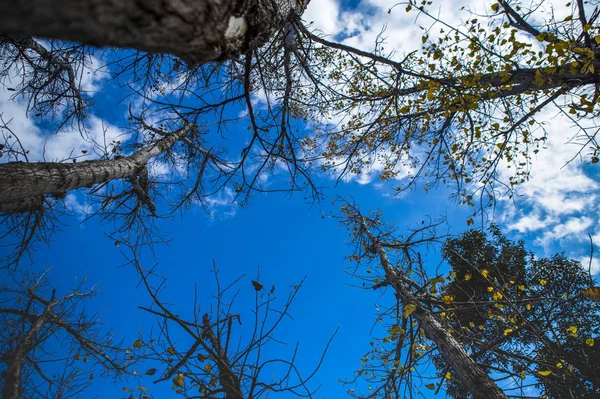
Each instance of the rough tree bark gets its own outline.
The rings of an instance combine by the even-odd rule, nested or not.
[[[193,126],[189,124],[157,142],[139,150],[129,156],[112,160],[94,160],[71,164],[46,162],[31,163],[15,162],[0,164],[0,212],[12,212],[30,210],[32,204],[38,204],[40,200],[34,201],[45,195],[55,195],[61,197],[70,190],[85,187],[89,187],[104,182],[137,176],[145,170],[148,161],[171,148],[174,144],[185,136]]]
[[[301,14],[306,3],[298,0],[60,0],[22,0],[16,1],[0,0],[0,29],[1,33],[53,38],[98,46],[108,46],[137,49],[142,51],[173,54],[193,65],[227,59],[263,44],[293,16]]]
[[[466,387],[471,387],[474,399],[506,399],[508,398],[489,376],[471,357],[462,345],[450,334],[433,314],[419,305],[419,301],[408,287],[390,261],[382,244],[370,231],[361,216],[361,227],[370,240],[373,249],[378,256],[381,264],[385,272],[386,280],[393,288],[404,304],[413,304],[418,308],[411,314],[420,324],[429,339],[435,343],[438,350],[454,371],[458,380]]]

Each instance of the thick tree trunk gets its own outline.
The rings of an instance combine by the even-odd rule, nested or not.
[[[34,199],[39,199],[43,195],[53,195],[62,196],[70,190],[91,186],[108,181],[137,176],[145,168],[148,161],[152,158],[159,155],[170,148],[179,140],[184,137],[193,125],[186,126],[155,143],[136,152],[129,156],[113,160],[94,160],[71,164],[45,162],[33,163],[13,162],[0,165],[0,212],[10,212],[30,210],[28,206],[35,203]]]
[[[469,389],[475,399],[506,399],[508,398],[489,376],[471,357],[465,349],[444,327],[431,312],[419,306],[419,301],[413,294],[391,263],[380,241],[371,233],[363,219],[361,224],[364,232],[368,236],[385,272],[386,279],[405,304],[412,304],[418,307],[412,314],[418,321],[429,339],[433,341],[446,362],[451,366],[461,384]]]
[[[108,46],[137,49],[142,51],[173,54],[192,64],[200,64],[217,60],[223,60],[263,44],[282,27],[291,16],[301,14],[303,10],[302,1],[296,0],[17,0],[0,0],[0,32],[4,33],[53,38],[98,46]]]

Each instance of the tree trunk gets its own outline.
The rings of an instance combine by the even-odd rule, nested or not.
[[[53,195],[62,196],[70,190],[85,187],[90,187],[96,184],[124,178],[137,176],[145,168],[148,161],[152,158],[171,148],[175,143],[186,135],[193,126],[189,124],[159,141],[134,153],[129,156],[112,160],[93,160],[70,164],[45,162],[33,163],[13,162],[0,165],[0,212],[11,212],[29,210],[28,204],[36,204],[35,199],[43,195]]]
[[[419,306],[419,301],[413,294],[391,263],[381,243],[368,229],[363,219],[361,225],[364,232],[368,236],[385,272],[386,279],[405,304],[412,304],[418,307],[412,314],[418,321],[429,339],[433,341],[440,353],[456,374],[456,378],[460,381],[463,386],[468,388],[475,399],[506,399],[508,398],[489,376],[471,357],[465,349],[444,327],[431,312]]]
[[[3,33],[52,38],[98,46],[110,46],[124,48],[132,48],[143,51],[175,55],[194,65],[228,58],[264,44],[274,33],[281,29],[289,18],[302,13],[304,2],[296,0],[24,0],[16,1],[0,0],[0,29]]]
[[[55,305],[53,292],[52,299],[46,305],[46,307],[40,316],[35,319],[30,328],[16,347],[9,356],[6,369],[4,372],[4,385],[1,397],[4,399],[21,399],[22,391],[22,381],[23,367],[27,356],[35,346],[38,335],[47,321],[49,315]]]

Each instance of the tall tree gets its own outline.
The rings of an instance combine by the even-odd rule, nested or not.
[[[221,61],[257,48],[266,43],[295,14],[301,15],[304,7],[303,2],[295,0],[280,0],[220,1],[216,0],[200,1],[149,1],[142,3],[133,0],[119,1],[88,0],[84,1],[65,1],[31,0],[12,4],[7,1],[0,2],[2,33],[13,35],[53,38],[105,47],[133,48],[147,52],[172,54],[193,65],[202,64],[212,61]]]
[[[446,312],[448,322],[481,363],[486,364],[498,373],[522,380],[515,389],[522,393],[532,379],[541,387],[541,394],[549,398],[592,398],[600,395],[600,368],[595,360],[599,353],[595,340],[600,332],[600,306],[581,295],[592,285],[591,275],[578,262],[567,259],[562,253],[548,258],[536,258],[525,249],[523,243],[510,241],[493,226],[489,235],[473,230],[445,242],[443,254],[456,278],[444,286],[440,295],[451,299]],[[451,382],[448,391],[455,397],[468,397],[469,387]]]
[[[462,398],[527,396],[527,389],[537,389],[548,398],[590,398],[598,396],[600,370],[595,359],[598,354],[596,342],[600,329],[598,321],[600,305],[585,297],[593,282],[589,273],[577,262],[569,260],[560,254],[547,259],[537,259],[525,249],[523,244],[510,241],[493,226],[489,239],[480,231],[471,230],[456,238],[447,238],[443,244],[443,256],[450,266],[449,274],[440,273],[443,263],[431,264],[423,254],[423,249],[439,245],[444,237],[437,235],[435,229],[440,223],[424,223],[413,231],[401,235],[383,221],[381,213],[362,214],[354,204],[344,203],[341,221],[350,229],[355,249],[350,259],[349,273],[363,280],[364,289],[391,290],[395,298],[379,300],[375,333],[380,336],[371,340],[372,349],[361,359],[362,366],[350,384],[362,379],[370,386],[366,393],[350,391],[356,397],[373,397],[406,396],[423,392],[424,387],[437,392],[444,387],[449,395]]]
[[[120,342],[116,342],[110,333],[103,332],[97,316],[86,313],[84,302],[95,294],[94,287],[88,289],[83,281],[70,292],[61,296],[51,284],[46,272],[39,274],[27,272],[8,272],[3,269],[4,285],[0,291],[0,363],[4,366],[0,379],[0,389],[3,399],[17,399],[43,397],[67,398],[78,395],[88,387],[97,374],[123,376],[127,370],[128,363],[121,348]]]
[[[167,280],[159,275],[155,267],[148,269],[140,263],[138,250],[127,242],[130,264],[140,276],[142,285],[150,299],[150,305],[139,308],[156,317],[156,322],[152,329],[142,334],[133,344],[132,355],[147,367],[147,371],[139,373],[141,383],[149,387],[143,380],[152,380],[153,384],[169,383],[175,392],[185,397],[238,399],[270,397],[274,395],[306,397],[313,397],[318,388],[313,387],[313,378],[321,366],[335,332],[321,353],[315,348],[305,349],[316,355],[313,369],[306,373],[295,363],[300,349],[298,343],[287,356],[283,355],[281,342],[277,336],[277,332],[286,319],[290,318],[290,308],[303,283],[296,284],[279,306],[275,285],[264,285],[259,276],[249,281],[242,276],[229,283],[224,283],[213,260],[213,270],[216,286],[215,302],[209,305],[197,300],[186,310],[180,304],[170,305],[166,302]],[[243,308],[237,313],[236,297],[244,291],[254,292],[254,305],[247,314]],[[247,284],[246,289],[240,287],[241,281]],[[199,293],[195,292],[193,297],[198,299]]]
[[[541,150],[547,139],[546,116],[559,114],[572,122],[574,141],[580,146],[580,153],[591,163],[598,162],[597,124],[598,108],[598,49],[600,37],[597,21],[599,13],[598,7],[588,2],[574,1],[556,7],[568,7],[568,17],[557,21],[549,3],[541,1],[529,4],[515,0],[494,1],[485,13],[466,13],[464,23],[458,25],[437,14],[435,1],[410,1],[396,3],[389,13],[413,13],[421,25],[431,21],[423,30],[421,51],[414,51],[403,58],[394,56],[383,40],[378,41],[374,52],[365,51],[316,36],[299,25],[306,38],[336,51],[326,57],[332,95],[328,104],[329,115],[338,115],[338,126],[324,126],[314,137],[329,166],[344,175],[368,172],[376,163],[381,179],[403,178],[398,189],[403,190],[420,181],[428,188],[443,183],[453,186],[461,202],[484,208],[499,194],[511,193],[514,187],[528,180],[533,156]],[[500,177],[498,171],[509,167],[509,180]]]
[[[387,352],[375,349],[365,361],[381,362],[380,366],[390,371],[383,373],[371,364],[366,364],[359,374],[367,373],[367,378],[380,386],[369,396],[386,398],[398,394],[403,380],[407,382],[411,391],[413,386],[410,376],[415,372],[418,359],[422,354],[417,355],[417,347],[427,340],[446,362],[452,365],[453,377],[469,388],[475,398],[508,398],[485,369],[479,365],[459,340],[455,337],[432,307],[434,299],[410,274],[426,273],[423,269],[412,268],[416,260],[412,258],[411,253],[420,242],[427,241],[435,241],[433,237],[413,240],[422,230],[410,235],[407,240],[397,241],[391,237],[378,216],[369,217],[362,215],[353,203],[342,204],[342,219],[351,231],[359,252],[351,256],[354,261],[375,260],[381,269],[381,278],[377,278],[373,289],[388,287],[392,290],[398,302],[392,309],[386,310],[386,314],[396,321],[389,330],[392,337],[385,342],[396,341],[394,350]],[[393,263],[388,254],[388,247],[401,253],[400,257]],[[402,349],[408,345],[408,364],[403,364]]]

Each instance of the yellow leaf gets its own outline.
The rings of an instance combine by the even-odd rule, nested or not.
[[[572,20],[573,16],[571,15],[567,16],[564,20],[564,22],[567,22]]]
[[[428,384],[426,384],[425,387],[431,390],[434,390],[435,389],[435,385],[432,383]]]
[[[139,339],[133,342],[133,347],[137,349],[140,349],[142,346],[142,341]]]
[[[173,378],[173,384],[178,387],[182,387],[183,386],[185,382],[183,373],[179,373],[176,377]]]
[[[519,285],[518,289],[521,291],[524,291],[525,290],[525,286],[523,285]]]
[[[483,276],[483,277],[487,278],[488,274],[489,276],[489,271],[486,269],[485,269],[481,271],[481,273]]]
[[[465,280],[468,281],[469,281],[472,277],[471,273],[466,273],[464,277]]]
[[[595,35],[594,39],[597,44],[600,44],[600,35],[596,36]]]
[[[531,304],[527,304],[526,307],[527,310],[531,310],[532,307]]]
[[[177,353],[175,349],[173,347],[169,347],[167,350],[168,353],[172,355],[175,355]]]
[[[491,9],[495,12],[498,12],[499,8],[499,4],[497,3],[495,3],[491,5]]]
[[[156,369],[154,368],[152,368],[148,370],[145,373],[145,375],[149,375],[151,376],[155,374],[156,373]]]
[[[447,372],[445,375],[445,378],[448,380],[452,379],[451,378],[451,372]]]
[[[499,292],[495,292],[492,296],[492,298],[496,301],[497,301],[503,298],[503,295]]]
[[[572,326],[568,327],[567,331],[569,331],[571,335],[576,335],[577,331],[578,331],[578,327],[576,326]]]
[[[523,381],[526,377],[526,375],[525,370],[522,370],[520,373],[520,377]]]
[[[494,287],[490,286],[488,286],[487,289],[488,292],[492,292],[494,289]]]
[[[582,290],[581,293],[583,296],[595,302],[600,302],[600,287],[596,286],[592,287]]]
[[[133,389],[129,388],[123,388],[123,391],[129,393],[135,392]]]
[[[545,285],[547,284],[547,280],[545,279],[541,279],[540,282],[541,285]]]
[[[138,390],[147,392],[151,391],[148,388],[141,386],[138,385],[137,388]]]
[[[511,329],[505,329],[504,332],[504,336],[506,336],[514,331]]]
[[[454,297],[449,295],[444,295],[442,298],[443,302],[448,305],[451,304],[454,299]]]
[[[404,318],[408,318],[417,308],[416,305],[412,304],[407,304],[403,309],[403,316]]]
[[[207,363],[205,366],[205,370],[210,373],[211,372],[213,368],[212,365],[211,365]]]
[[[553,371],[547,370],[543,371],[538,371],[537,375],[538,374],[542,376],[548,376],[553,373],[551,372]]]
[[[587,339],[586,339],[585,343],[589,346],[591,347],[594,346],[595,340],[594,342],[594,338],[589,338]]]

